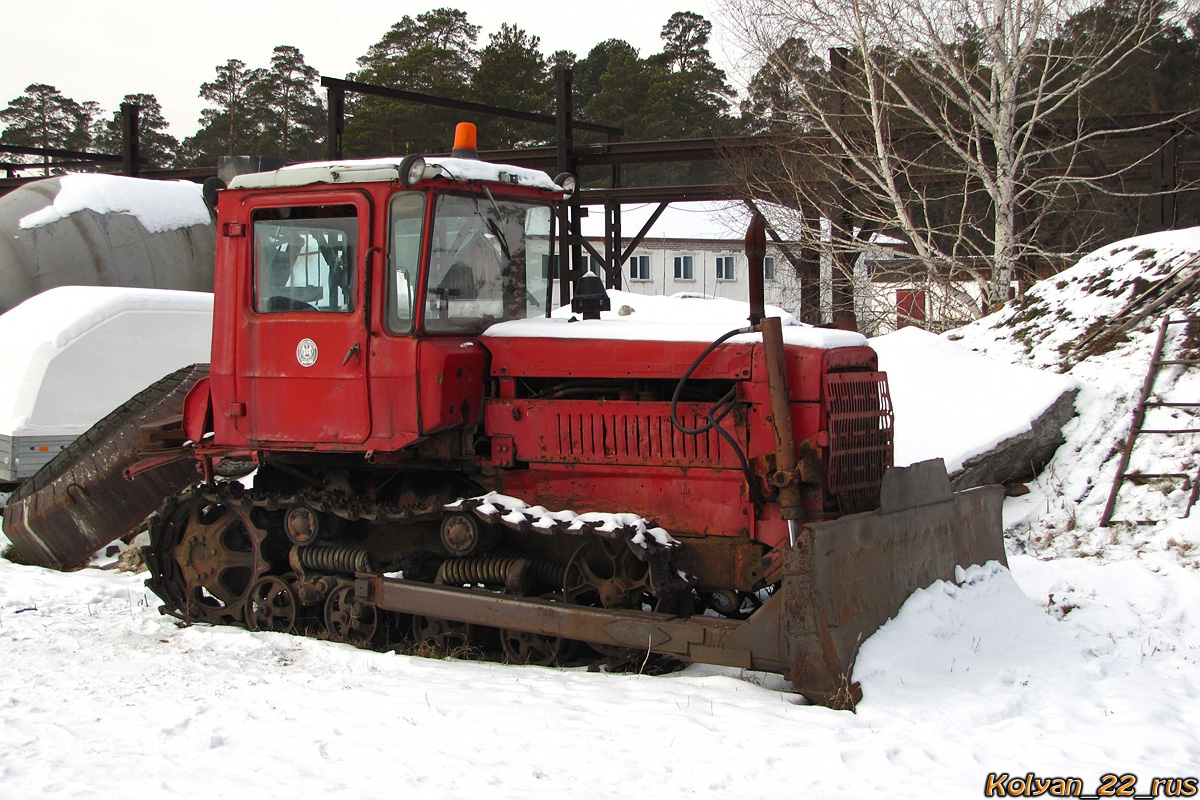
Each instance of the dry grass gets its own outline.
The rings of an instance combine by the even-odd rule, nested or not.
[[[480,648],[464,642],[458,637],[447,639],[436,637],[424,641],[408,643],[404,646],[397,647],[395,651],[400,654],[441,660],[448,659],[475,661],[486,661],[486,652]]]

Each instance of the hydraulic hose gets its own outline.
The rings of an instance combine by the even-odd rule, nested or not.
[[[740,445],[719,423],[733,410],[733,401],[736,395],[736,387],[732,388],[710,408],[706,416],[706,423],[696,428],[688,428],[677,418],[677,406],[684,387],[699,365],[719,346],[733,336],[755,332],[753,325],[727,332],[716,339],[694,360],[679,381],[673,393],[670,404],[670,420],[673,427],[685,435],[698,435],[713,430],[730,445],[737,457],[745,477],[752,500],[760,505],[764,500],[758,487],[756,478]]]

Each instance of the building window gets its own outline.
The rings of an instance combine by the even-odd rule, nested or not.
[[[729,281],[735,280],[734,261],[734,256],[716,257],[716,280]]]
[[[552,276],[556,281],[559,277],[559,254],[554,254],[552,263],[550,255],[544,254],[541,257],[541,278],[548,281]],[[553,266],[551,270],[551,262]]]
[[[764,258],[764,263],[763,267],[765,280],[774,280],[775,274],[774,275],[775,261],[774,257],[768,256]]]
[[[629,279],[635,281],[646,281],[650,280],[650,255],[634,255],[629,262]]]
[[[694,280],[694,256],[678,256],[674,258],[674,278],[677,280]]]

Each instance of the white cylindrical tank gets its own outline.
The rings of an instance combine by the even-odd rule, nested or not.
[[[28,183],[0,197],[0,313],[49,288],[69,285],[172,289],[212,292],[215,238],[213,220],[202,198],[200,185],[185,181],[160,181],[99,174],[72,174]]]

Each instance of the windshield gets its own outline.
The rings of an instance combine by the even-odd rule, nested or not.
[[[487,193],[480,195],[439,195],[436,201],[424,314],[424,329],[430,332],[478,333],[497,321],[546,315],[548,272],[544,267],[550,255],[551,210],[549,205],[495,198]]]

